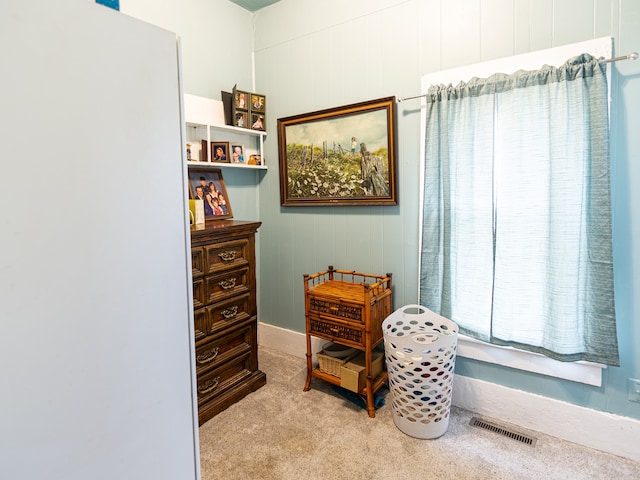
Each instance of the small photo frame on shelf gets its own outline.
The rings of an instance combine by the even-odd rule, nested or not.
[[[262,165],[262,161],[261,156],[260,154],[251,154],[249,157],[248,164],[251,165]]]
[[[229,163],[229,142],[211,142],[211,148],[212,162],[221,163]]]
[[[205,219],[224,219],[233,217],[231,206],[228,197],[222,174],[220,169],[204,168],[197,167],[188,169],[188,183],[189,199],[203,199]]]
[[[259,112],[264,113],[266,108],[266,100],[264,95],[257,94],[255,93],[251,93],[251,109],[252,113],[255,112]]]
[[[249,110],[249,92],[244,91],[240,90],[234,89],[234,105],[236,110]]]
[[[208,162],[208,144],[206,139],[201,139],[200,160],[202,162]]]
[[[238,127],[244,128],[248,128],[249,119],[248,114],[248,112],[242,112],[236,111],[234,118],[234,125]]]
[[[231,147],[231,163],[245,163],[245,155],[244,146],[240,144],[232,144]]]
[[[255,130],[266,131],[265,124],[264,114],[258,113],[252,113],[251,118],[251,129]]]

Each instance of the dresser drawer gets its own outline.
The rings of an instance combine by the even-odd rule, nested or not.
[[[205,371],[211,368],[215,368],[235,357],[239,356],[251,351],[252,343],[252,336],[253,328],[250,324],[236,330],[230,334],[208,340],[202,344],[196,345],[196,372],[199,377]]]
[[[193,297],[194,309],[202,308],[205,304],[205,295],[204,280],[201,278],[193,280]]]
[[[204,280],[205,284],[205,299],[207,304],[215,303],[230,297],[243,294],[249,292],[249,269],[246,267],[241,269],[228,271],[215,275],[206,276]]]
[[[250,300],[250,293],[211,305],[206,307],[207,312],[208,330],[208,334],[213,334],[240,323],[248,319],[252,316],[253,312]]]
[[[335,321],[325,317],[321,317],[313,315],[309,315],[308,319],[309,323],[308,328],[310,334],[325,338],[331,340],[336,340],[346,345],[359,346],[363,347],[365,345],[364,328],[359,325],[345,322]]]
[[[192,253],[192,277],[197,278],[202,276],[204,272],[204,251],[202,247],[193,247],[191,251]]]
[[[344,319],[353,322],[364,323],[363,305],[355,303],[344,301],[340,299],[313,295],[309,295],[309,313],[314,313],[318,315],[335,317],[337,319]]]
[[[250,251],[249,250],[249,241],[245,238],[204,246],[205,268],[205,274],[214,273],[231,268],[241,267],[249,264]]]
[[[230,361],[223,364],[207,373],[198,376],[197,381],[197,397],[199,406],[214,399],[217,396],[232,388],[251,376],[250,363],[250,352],[237,357]]]
[[[205,308],[200,308],[194,311],[194,328],[195,338],[196,342],[206,337],[208,330],[209,330],[207,320],[207,312]]]

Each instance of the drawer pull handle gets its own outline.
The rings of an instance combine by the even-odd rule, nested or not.
[[[220,378],[219,376],[218,376],[213,379],[208,381],[202,385],[198,385],[198,393],[203,394],[207,394],[213,391],[218,386]]]
[[[238,311],[238,306],[233,306],[228,309],[222,310],[221,314],[224,318],[228,320],[233,318],[237,315]]]
[[[236,283],[236,279],[235,277],[233,278],[227,279],[220,282],[218,284],[222,289],[227,290],[232,289],[235,287]]]
[[[219,347],[216,347],[208,351],[204,352],[196,357],[197,363],[202,364],[206,364],[211,362],[217,357],[219,349]]]
[[[221,260],[226,262],[230,262],[234,260],[236,256],[236,251],[234,250],[230,250],[232,251],[227,251],[219,253],[218,255]]]

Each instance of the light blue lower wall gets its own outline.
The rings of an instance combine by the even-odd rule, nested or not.
[[[266,155],[270,168],[259,184],[260,248],[260,321],[301,332],[305,331],[302,275],[325,269],[329,265],[371,273],[393,272],[395,308],[417,301],[418,249],[418,185],[420,134],[419,102],[404,102],[398,108],[399,207],[280,207],[276,118],[388,96],[407,96],[419,93],[422,74],[605,36],[613,36],[616,55],[640,49],[640,3],[635,0],[356,0],[346,1],[284,0],[255,14],[256,90],[266,94],[268,103]],[[640,290],[640,190],[632,188],[640,184],[640,144],[636,141],[640,125],[640,61],[615,63],[612,90],[612,155],[616,291],[621,367],[606,369],[601,389],[458,358],[456,372],[461,374],[600,410],[640,419],[640,404],[627,401],[627,378],[640,378]]]

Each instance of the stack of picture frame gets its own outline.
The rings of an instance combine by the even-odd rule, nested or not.
[[[230,96],[227,92],[222,92],[224,106],[226,119],[227,124],[238,127],[261,131],[266,131],[266,97],[262,94],[241,90],[234,86]]]

